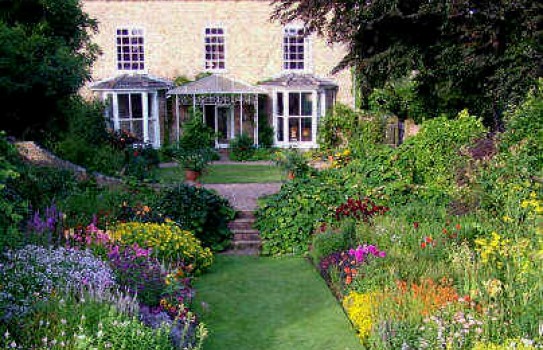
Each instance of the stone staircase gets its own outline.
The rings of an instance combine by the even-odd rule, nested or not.
[[[231,248],[225,252],[225,254],[236,255],[259,255],[262,243],[260,236],[259,231],[253,228],[255,220],[254,211],[238,211],[238,214],[235,220],[229,223],[229,227],[233,234],[233,238]]]

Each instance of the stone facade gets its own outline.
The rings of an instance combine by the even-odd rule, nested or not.
[[[269,21],[272,8],[268,1],[246,0],[210,0],[204,1],[164,0],[83,0],[83,10],[99,21],[99,31],[92,39],[102,49],[102,54],[94,65],[92,74],[95,81],[118,75],[116,57],[116,45],[115,36],[117,28],[136,27],[144,29],[146,70],[148,74],[173,80],[180,75],[191,79],[204,70],[204,31],[206,26],[219,25],[225,28],[226,52],[226,65],[225,76],[252,84],[279,76],[283,73],[282,65],[283,61],[282,43],[283,35],[282,27],[279,23]],[[333,76],[331,71],[347,52],[341,45],[328,45],[323,38],[312,36],[310,40],[310,49],[308,73],[332,80],[339,86],[337,101],[353,106],[352,82],[350,70],[344,70]]]

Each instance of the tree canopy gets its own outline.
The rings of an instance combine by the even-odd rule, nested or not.
[[[43,130],[61,128],[65,123],[65,115],[62,108],[63,103],[77,92],[90,77],[89,69],[98,52],[97,47],[91,43],[90,36],[97,28],[97,23],[82,11],[79,0],[12,0],[0,2],[0,103],[2,107],[2,127],[11,135],[22,137],[26,135],[34,137],[43,137]]]
[[[541,74],[542,2],[528,0],[360,0],[274,0],[275,7],[272,18],[285,23],[296,20],[302,20],[309,30],[325,36],[330,42],[343,43],[348,47],[348,53],[335,70],[352,67],[356,70],[363,96],[367,97],[373,88],[382,87],[389,80],[403,77],[415,71],[418,91],[424,99],[427,110],[436,115],[443,113],[451,115],[466,107],[484,118],[487,124],[495,126],[501,122],[501,115],[508,103],[516,103],[521,99],[528,87],[533,85]]]

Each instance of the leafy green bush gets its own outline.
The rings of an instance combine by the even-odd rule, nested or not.
[[[246,134],[241,134],[231,141],[230,146],[230,151],[229,156],[231,160],[238,161],[243,161],[250,160],[253,156],[255,151],[254,142],[252,138]]]
[[[189,115],[189,119],[183,123],[183,132],[177,147],[189,150],[210,148],[214,147],[215,133],[211,128],[204,124],[202,112],[199,110],[190,109]]]
[[[274,140],[274,131],[273,127],[269,123],[267,114],[261,112],[259,115],[258,134],[259,147],[265,148],[269,148],[273,146]]]
[[[48,146],[60,157],[74,163],[82,166],[91,171],[97,171],[109,175],[118,175],[124,164],[125,156],[121,149],[115,147],[110,144],[111,137],[106,128],[103,115],[103,104],[99,102],[86,102],[80,97],[74,97],[65,102],[62,107],[66,112],[65,114],[69,116],[67,131],[60,136],[58,140]]]
[[[356,111],[346,105],[336,104],[333,110],[323,118],[319,127],[319,145],[321,149],[328,152],[338,148],[348,148],[360,156],[366,156],[370,154],[376,146],[382,143],[384,136],[384,126],[385,120],[381,113],[376,113],[372,114],[361,111]]]
[[[263,205],[257,212],[257,221],[254,226],[259,229],[263,240],[263,254],[277,255],[282,254],[302,254],[307,252],[315,225],[325,222],[329,223],[334,221],[335,208],[357,189],[345,186],[345,179],[341,177],[339,171],[324,171],[309,178],[297,178],[284,184],[278,193],[266,198]]]
[[[153,171],[158,167],[159,161],[159,156],[158,151],[153,148],[149,145],[139,145],[135,148],[135,144],[133,147],[125,149],[126,157],[128,160],[126,167],[126,175],[132,176],[141,181],[148,179],[149,180],[154,179],[155,172]]]
[[[20,176],[12,181],[11,186],[16,189],[19,196],[27,201],[34,210],[42,209],[49,205],[54,201],[61,200],[71,195],[77,188],[78,184],[73,172],[57,168],[47,167],[37,167],[26,165],[20,169]]]
[[[446,191],[455,185],[455,170],[464,164],[466,157],[462,152],[468,146],[477,139],[483,137],[486,131],[481,121],[477,118],[470,116],[467,111],[462,111],[454,121],[443,117],[432,119],[422,124],[422,128],[418,134],[410,138],[399,148],[395,164],[410,183],[418,185],[436,186],[441,187]]]
[[[5,247],[14,247],[18,245],[20,241],[20,234],[18,228],[18,223],[22,220],[26,210],[22,198],[19,196],[11,185],[19,175],[17,168],[19,161],[17,157],[17,152],[12,144],[8,142],[4,132],[0,132],[0,224],[0,251],[3,251]]]
[[[371,112],[375,114],[392,114],[397,116],[402,120],[409,118],[413,119],[417,123],[421,123],[425,117],[425,113],[422,102],[416,93],[417,85],[413,79],[405,78],[393,81],[389,81],[383,88],[378,89],[374,89],[368,98],[368,106]]]
[[[167,189],[163,191],[157,201],[157,209],[165,215],[175,221],[184,229],[193,232],[205,247],[209,247],[215,251],[225,249],[228,245],[231,237],[231,233],[226,224],[232,220],[235,212],[230,206],[227,200],[219,196],[214,192],[204,188],[191,186],[184,184],[180,184],[175,187]]]

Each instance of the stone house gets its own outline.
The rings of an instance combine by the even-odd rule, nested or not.
[[[217,132],[216,147],[227,147],[231,140],[242,133],[252,136],[255,144],[259,144],[259,132],[264,122],[273,128],[273,144],[278,147],[317,148],[317,127],[320,119],[337,101],[354,106],[352,76],[348,69],[332,75],[331,71],[346,53],[345,47],[326,43],[324,39],[315,35],[308,35],[298,22],[284,26],[269,19],[273,9],[267,0],[82,0],[83,10],[99,21],[99,30],[92,40],[102,49],[102,54],[95,63],[92,72],[93,81],[89,86],[91,91],[108,103],[107,117],[113,128],[128,130],[155,147],[159,147],[165,142],[175,141],[182,134],[183,124],[191,107],[201,111],[205,122]],[[178,86],[172,84],[177,77],[184,77],[194,81]]]

